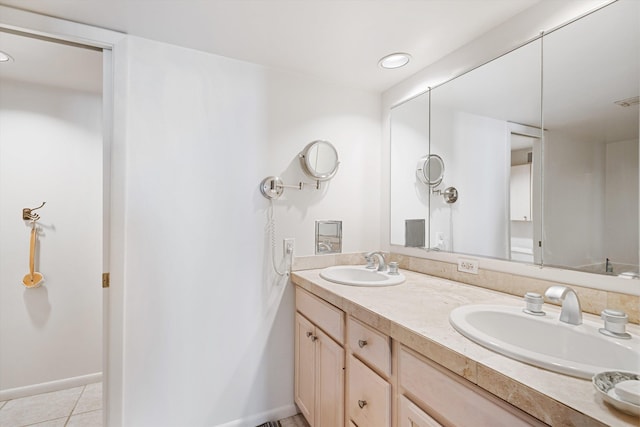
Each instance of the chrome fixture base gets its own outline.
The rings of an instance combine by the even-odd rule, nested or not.
[[[442,195],[444,197],[444,201],[449,204],[455,203],[458,199],[458,190],[454,187],[448,187],[443,191],[442,191],[438,189],[436,190],[432,190],[432,194]]]
[[[442,194],[446,203],[451,204],[456,202],[458,198],[458,190],[454,187],[449,187],[444,190],[443,194]]]
[[[607,336],[623,339],[630,339],[631,335],[625,331],[628,318],[627,314],[621,311],[612,309],[606,309],[601,312],[601,317],[604,321],[604,328],[600,328],[599,332]]]
[[[622,339],[630,339],[633,337],[628,333],[627,332],[621,333],[613,332],[604,328],[600,328],[599,331],[601,334],[615,338]]]
[[[274,199],[279,198],[282,194],[284,190],[284,186],[283,182],[279,177],[273,176],[269,176],[262,181],[260,185],[260,190],[263,196],[268,199]]]

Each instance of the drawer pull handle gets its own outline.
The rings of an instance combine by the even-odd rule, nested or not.
[[[360,340],[359,339],[358,344],[360,348],[364,348],[367,344],[367,341],[365,340]]]
[[[319,338],[316,336],[311,336],[312,343],[313,342],[314,342]]]
[[[363,407],[367,405],[367,402],[363,400],[358,400],[358,405],[361,409],[363,408],[365,408]]]
[[[306,332],[306,335],[308,338],[312,336],[314,334],[311,332]]]

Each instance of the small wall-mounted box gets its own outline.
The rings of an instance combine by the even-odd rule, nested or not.
[[[332,220],[328,220],[324,221],[316,221],[315,254],[323,254],[342,253],[342,221]]]

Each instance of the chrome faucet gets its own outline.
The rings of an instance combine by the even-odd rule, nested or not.
[[[545,297],[550,301],[556,303],[561,303],[562,307],[560,317],[560,321],[574,325],[578,325],[582,324],[582,313],[579,300],[574,290],[565,286],[556,285],[548,288],[545,293]]]
[[[319,253],[324,252],[328,252],[333,250],[331,243],[327,241],[323,241],[325,242],[319,242],[318,245],[318,251]]]
[[[372,251],[364,255],[365,259],[367,262],[367,268],[371,269],[375,269],[374,259],[377,259],[378,263],[377,271],[382,271],[380,272],[386,271],[386,266],[383,253],[379,251]]]

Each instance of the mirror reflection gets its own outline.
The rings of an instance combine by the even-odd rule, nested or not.
[[[540,41],[535,41],[455,79],[431,90],[431,151],[442,156],[447,166],[446,182],[453,182],[463,196],[454,204],[449,204],[441,197],[432,197],[430,210],[431,224],[430,246],[443,250],[503,259],[511,259],[511,247],[533,246],[533,223],[540,220],[534,205],[525,231],[518,239],[528,237],[528,241],[511,243],[510,209],[511,150],[520,150],[515,136],[534,133],[540,126]],[[531,180],[540,180],[537,173]]]
[[[429,155],[422,157],[418,162],[416,173],[421,182],[431,187],[437,187],[442,182],[444,175],[444,164],[442,158],[435,154],[429,154]]]
[[[614,274],[638,271],[639,212],[638,143],[639,117],[638,102],[640,74],[640,3],[636,1],[620,1],[544,37],[544,104],[545,152],[543,264],[563,266],[592,272]]]
[[[392,147],[390,157],[390,240],[392,244],[404,246],[425,247],[429,210],[430,188],[421,182],[416,173],[416,159],[420,159],[429,149],[429,93],[424,93],[394,108],[391,112],[391,140]]]
[[[639,188],[638,159],[640,56],[640,1],[620,0],[433,89],[428,93],[393,108],[391,115],[391,244],[405,244],[404,229],[406,220],[424,218],[427,224],[426,248],[631,277],[637,276],[639,247]],[[453,180],[463,196],[455,205],[418,188],[407,174],[406,166],[411,156],[422,155],[427,147],[429,153],[437,153],[447,165],[446,181]]]

